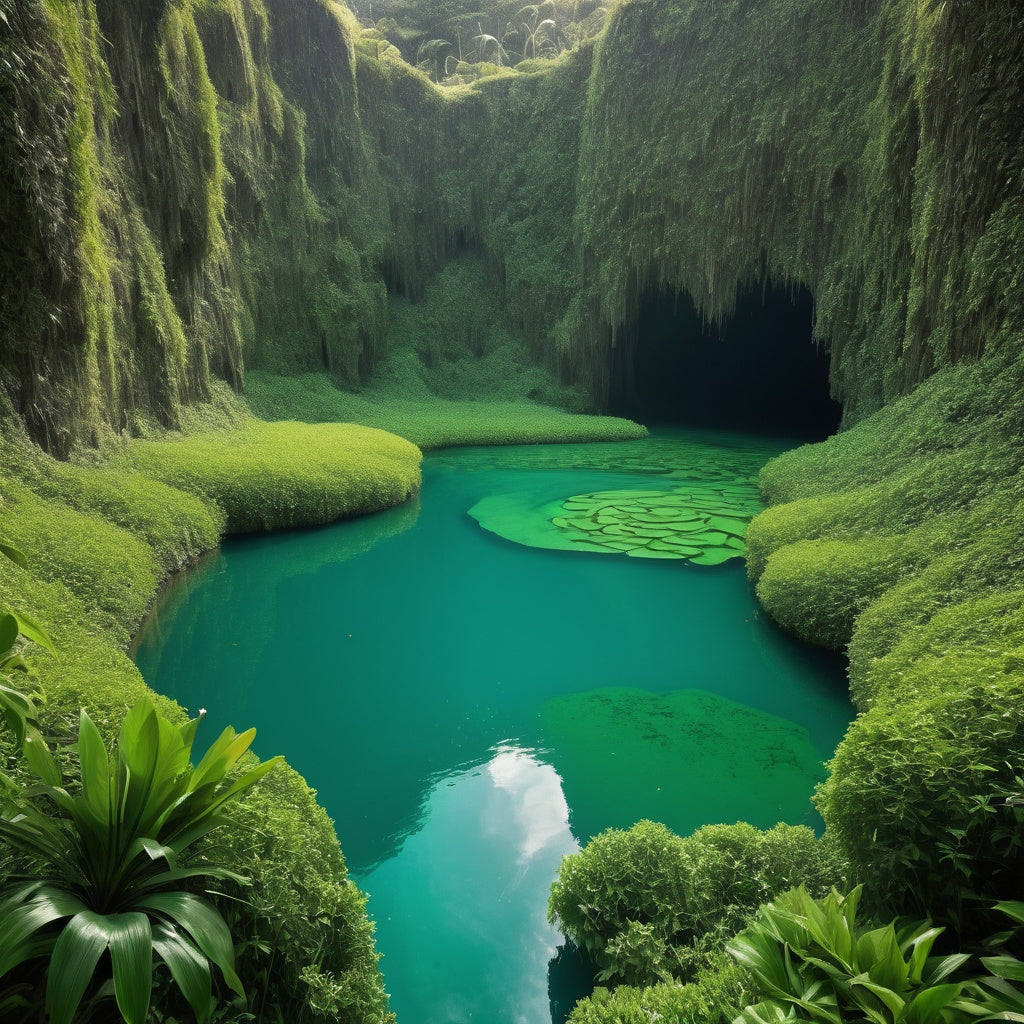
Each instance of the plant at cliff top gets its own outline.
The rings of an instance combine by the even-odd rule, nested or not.
[[[55,784],[59,779],[47,746],[39,731],[34,703],[30,697],[19,690],[0,682],[0,715],[14,734],[17,744],[21,747],[36,773],[48,783]],[[24,614],[0,609],[0,679],[14,671],[28,672],[28,666],[16,643],[19,635],[45,648],[56,655],[55,647],[43,627]],[[0,554],[23,568],[27,568],[28,562],[21,550],[0,542]]]
[[[969,982],[946,981],[969,959],[969,954],[928,955],[942,928],[930,927],[930,922],[900,920],[880,927],[859,926],[856,917],[862,886],[843,897],[837,891],[816,902],[802,887],[783,894],[773,903],[762,907],[757,919],[725,945],[734,958],[751,972],[767,999],[742,1011],[733,1024],[774,1024],[789,1020],[807,1020],[835,1024],[852,1019],[877,1024],[933,1024],[979,1019],[960,1003]]]
[[[75,796],[60,786],[44,783],[12,795],[19,812],[0,820],[0,836],[34,861],[33,881],[7,885],[2,895],[4,929],[0,939],[0,978],[34,957],[49,958],[45,1005],[51,1024],[69,1024],[107,952],[117,1006],[128,1024],[144,1024],[152,995],[154,954],[162,960],[201,1024],[208,1020],[214,1006],[210,962],[216,963],[229,987],[240,995],[244,992],[235,971],[232,938],[222,917],[210,902],[179,885],[200,876],[244,880],[226,869],[205,864],[189,866],[185,857],[195,844],[225,821],[221,809],[264,776],[280,758],[261,763],[233,780],[227,776],[251,744],[255,730],[238,735],[228,727],[194,768],[189,760],[199,718],[177,728],[158,715],[151,703],[142,699],[126,715],[114,753],[108,755],[97,727],[82,710],[78,746],[82,786]]]
[[[521,23],[523,41],[522,54],[524,60],[530,57],[536,58],[546,53],[557,54],[556,23],[553,18],[540,19],[540,7],[549,6],[555,8],[551,0],[545,0],[542,4],[523,7],[517,14],[517,18],[526,18]]]
[[[478,35],[473,37],[473,42],[478,43],[477,58],[480,62],[487,61],[489,51],[494,62],[503,67],[504,61],[508,59],[508,54],[498,39],[494,36],[483,33],[482,24],[478,23]]]
[[[442,51],[451,49],[452,45],[448,40],[438,38],[426,41],[421,44],[417,52],[417,66],[422,70],[426,71],[431,80],[436,83],[441,81],[446,69],[446,62]]]

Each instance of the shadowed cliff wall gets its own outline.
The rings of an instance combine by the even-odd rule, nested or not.
[[[473,248],[493,268],[494,302],[538,358],[588,387],[598,407],[606,403],[615,352],[645,293],[685,291],[708,321],[729,316],[739,290],[764,283],[809,289],[815,303],[815,334],[832,353],[832,388],[852,423],[946,364],[1016,342],[1024,319],[1020,35],[1022,14],[1010,0],[980,3],[849,0],[827,7],[809,0],[632,1],[617,9],[598,45],[459,88],[439,90],[379,42],[363,37],[349,10],[332,0],[175,0],[139,5],[101,0],[0,0],[7,21],[1,46],[13,65],[4,88],[0,356],[5,392],[36,438],[58,453],[106,425],[129,430],[140,414],[173,425],[181,404],[205,397],[211,373],[241,388],[245,364],[287,373],[324,368],[350,384],[364,381],[387,346],[387,289],[417,299],[448,257]]]

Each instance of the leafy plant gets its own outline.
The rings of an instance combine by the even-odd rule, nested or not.
[[[229,774],[253,741],[254,729],[238,735],[227,727],[194,768],[189,761],[199,718],[177,728],[158,715],[150,702],[142,699],[126,715],[114,753],[108,754],[96,725],[81,711],[78,750],[82,784],[75,794],[42,778],[42,784],[12,795],[18,813],[0,820],[0,834],[17,850],[38,861],[33,880],[8,886],[3,893],[5,926],[0,941],[0,978],[31,958],[49,958],[45,1005],[52,1024],[69,1024],[107,952],[118,1009],[129,1024],[144,1024],[152,993],[154,953],[163,962],[200,1023],[208,1021],[213,1008],[211,962],[216,964],[230,989],[244,994],[235,970],[232,938],[219,911],[206,899],[181,886],[200,876],[244,881],[230,870],[205,863],[190,865],[186,859],[197,843],[225,821],[222,809],[265,775],[280,759],[270,759],[232,779]]]
[[[707,826],[682,839],[660,824],[641,822],[628,831],[608,830],[592,839],[582,851],[563,859],[549,902],[549,918],[596,960],[601,982],[636,984],[691,977],[713,949],[720,949],[722,940],[743,926],[760,905],[802,880],[819,893],[842,881],[846,867],[829,844],[816,839],[810,828],[781,825],[763,832],[748,824]]]
[[[969,958],[969,954],[930,956],[933,944],[943,930],[925,921],[895,921],[880,927],[858,925],[856,912],[863,887],[858,886],[845,897],[834,891],[817,902],[801,887],[787,892],[770,905],[762,907],[757,919],[725,945],[734,958],[751,972],[768,999],[744,1009],[733,1024],[769,1024],[789,1020],[808,1020],[834,1024],[853,1019],[879,1024],[933,1024],[964,1019],[956,1003],[965,991],[966,982],[947,981]]]

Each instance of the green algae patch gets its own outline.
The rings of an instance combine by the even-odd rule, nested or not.
[[[758,439],[725,431],[687,429],[684,436],[655,436],[615,439],[610,444],[566,443],[556,447],[522,447],[513,453],[482,448],[474,452],[435,456],[435,463],[453,465],[460,469],[593,470],[711,483],[757,485],[760,470],[768,461],[790,448],[792,443],[784,440]]]
[[[748,523],[761,507],[755,487],[748,484],[712,485],[693,484],[666,490],[628,489],[591,492],[539,505],[521,494],[494,495],[477,502],[468,512],[485,529],[515,543],[548,549],[624,554],[630,557],[686,560],[701,565],[717,565],[745,554],[744,538]]]
[[[780,822],[807,823],[813,819],[810,802],[815,785],[824,779],[822,760],[805,729],[785,719],[701,690],[688,689],[659,694],[633,687],[609,687],[551,699],[540,708],[543,731],[570,806],[574,833],[582,840],[608,827],[626,827],[643,818],[665,822],[681,835],[707,822],[745,820],[761,828]]]
[[[404,439],[381,430],[350,424],[265,423],[253,420],[232,431],[132,442],[124,458],[131,467],[174,487],[212,501],[226,512],[229,532],[242,532],[317,525],[389,507],[406,500],[420,488],[420,449]]]

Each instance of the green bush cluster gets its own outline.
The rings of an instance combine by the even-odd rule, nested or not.
[[[693,980],[685,984],[663,982],[643,987],[623,985],[612,991],[599,987],[593,995],[579,1002],[568,1019],[567,1024],[649,1024],[653,1021],[665,1021],[674,1024],[728,1024],[737,1008],[746,1001],[747,991],[744,971],[719,952],[712,963],[697,973]]]
[[[837,752],[818,802],[829,831],[850,857],[855,876],[872,881],[866,895],[876,912],[915,913],[950,923],[968,937],[983,931],[990,923],[971,893],[988,900],[1010,896],[1021,867],[1019,823],[1000,800],[1024,770],[1024,735],[1018,713],[1024,682],[1024,635],[1020,583],[1024,559],[1024,454],[1017,431],[1024,420],[1024,362],[1017,347],[939,372],[910,394],[826,442],[787,453],[764,468],[760,483],[772,507],[752,522],[747,538],[751,574],[765,608],[781,623],[812,642],[849,651],[851,692],[861,714]]]
[[[549,918],[595,959],[602,979],[637,985],[690,978],[725,938],[734,933],[761,904],[802,881],[821,893],[844,879],[844,866],[829,844],[823,843],[806,827],[781,824],[763,832],[747,824],[705,826],[687,838],[678,837],[660,823],[640,822],[628,831],[609,830],[592,839],[583,850],[564,859],[549,899]]]

